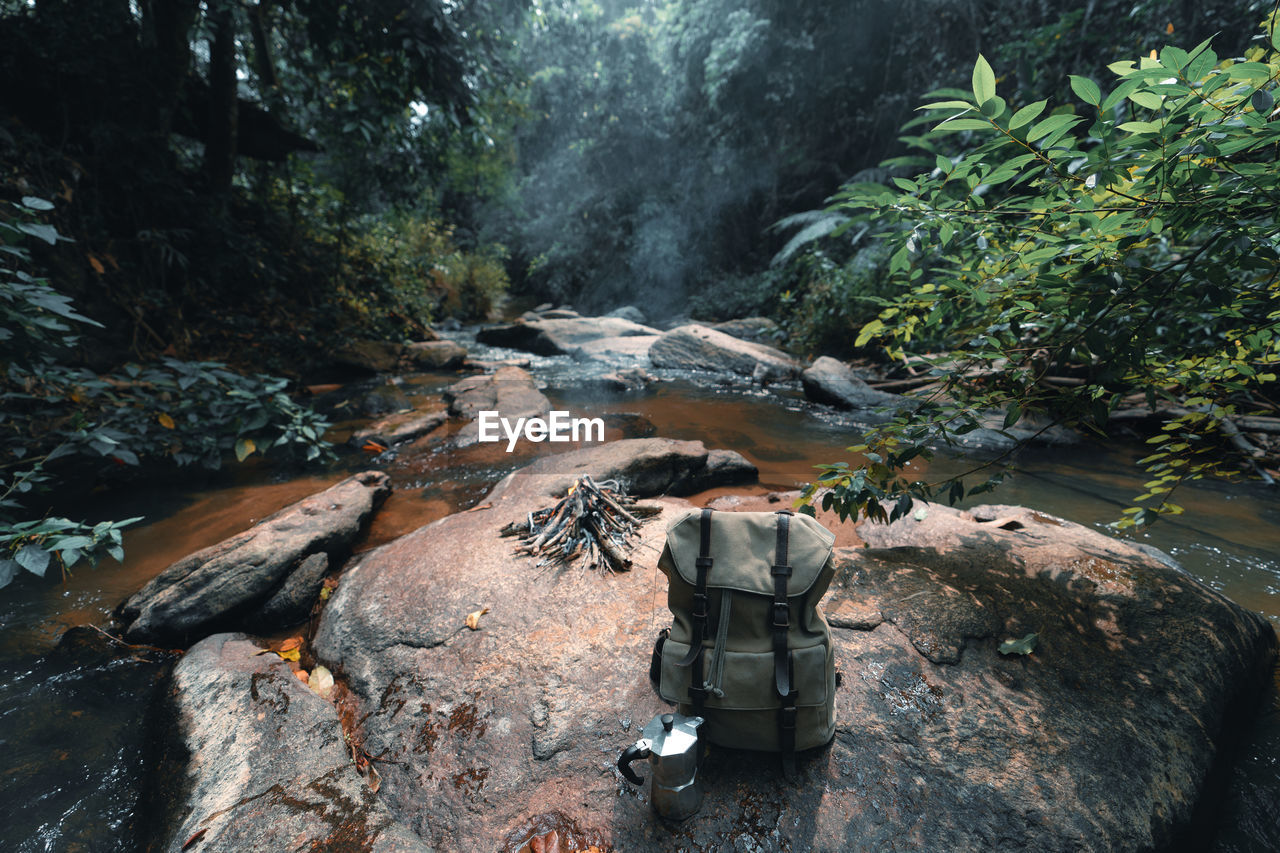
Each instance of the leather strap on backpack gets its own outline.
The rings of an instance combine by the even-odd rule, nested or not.
[[[706,638],[709,612],[709,599],[707,593],[708,576],[713,564],[710,552],[712,509],[705,508],[701,511],[700,524],[700,551],[695,563],[696,577],[692,614],[693,620],[693,632],[688,653],[676,666],[691,667],[689,693],[694,715],[701,715],[707,694],[704,684],[703,662],[704,656],[703,642]]]
[[[790,779],[795,770],[795,753],[798,692],[794,689],[793,670],[793,656],[788,647],[788,636],[790,611],[787,596],[788,581],[792,573],[788,557],[790,511],[780,511],[777,515],[777,537],[774,564],[771,569],[774,585],[771,623],[773,640],[775,689],[782,702],[778,717],[778,738],[785,776]]]

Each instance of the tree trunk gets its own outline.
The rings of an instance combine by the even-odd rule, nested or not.
[[[209,133],[206,140],[205,159],[206,170],[212,192],[221,195],[229,193],[234,172],[238,118],[237,109],[236,46],[235,42],[234,9],[231,0],[212,3],[209,18],[213,34],[210,45],[209,83],[211,91],[209,105],[210,112]]]
[[[144,24],[144,47],[151,51],[154,70],[153,79],[157,97],[156,131],[166,140],[173,127],[174,113],[178,108],[184,80],[190,71],[191,60],[190,31],[195,22],[199,6],[198,0],[153,0],[142,5]]]

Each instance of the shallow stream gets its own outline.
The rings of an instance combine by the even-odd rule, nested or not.
[[[367,549],[479,501],[496,481],[530,459],[489,444],[458,450],[428,439],[374,458],[348,458],[327,470],[288,475],[251,465],[202,487],[171,482],[168,486],[88,498],[86,516],[147,516],[126,535],[127,561],[79,570],[65,582],[22,578],[0,593],[0,839],[0,850],[29,851],[133,850],[134,808],[141,785],[145,707],[166,656],[159,652],[111,653],[86,630],[58,647],[58,638],[73,625],[104,625],[112,608],[171,562],[227,537],[287,504],[371,465],[389,472],[396,488],[360,548]],[[643,393],[620,395],[591,390],[594,368],[563,358],[532,358],[531,370],[548,384],[546,392],[557,408],[607,420],[609,437],[649,435],[689,439],[740,452],[759,467],[761,485],[749,491],[791,489],[815,476],[813,465],[846,458],[843,449],[858,440],[856,423],[805,401],[797,386],[754,389],[673,377]],[[1159,524],[1140,538],[1172,554],[1188,572],[1280,626],[1280,502],[1264,486],[1203,484],[1180,494],[1186,516]],[[1018,471],[987,501],[1026,505],[1091,526],[1113,521],[1142,482],[1133,465],[1142,448],[1088,446],[1023,452],[1014,460]],[[1272,689],[1257,726],[1247,737],[1220,812],[1216,851],[1280,851],[1280,692]],[[438,404],[439,392],[455,375],[398,378],[384,393],[419,405]],[[938,456],[928,472],[936,477],[972,466],[969,460]],[[334,392],[357,415],[356,400],[374,389],[367,385]],[[467,343],[477,358],[530,357]],[[360,419],[354,417],[334,431],[339,439]]]

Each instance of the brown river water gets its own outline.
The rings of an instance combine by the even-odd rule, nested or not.
[[[0,851],[101,851],[134,849],[135,805],[143,778],[145,704],[163,669],[159,654],[112,655],[91,644],[55,644],[68,627],[105,624],[112,608],[169,564],[367,466],[386,470],[396,488],[357,550],[369,549],[441,517],[476,504],[498,479],[531,460],[529,447],[509,455],[500,444],[451,449],[436,435],[376,457],[350,455],[326,470],[285,473],[268,466],[248,465],[221,475],[85,499],[87,517],[147,516],[126,535],[126,561],[79,569],[65,581],[24,578],[0,592],[0,819]],[[717,490],[742,493],[794,488],[814,477],[814,465],[847,458],[843,448],[858,441],[858,425],[804,400],[797,387],[760,390],[709,385],[677,378],[639,394],[620,396],[592,392],[577,368],[563,359],[534,359],[534,371],[550,383],[546,392],[557,408],[607,420],[607,439],[648,434],[694,440],[740,452],[760,468],[760,486]],[[1159,524],[1140,538],[1172,554],[1189,572],[1280,626],[1280,501],[1261,485],[1204,484],[1180,493],[1186,516]],[[1144,480],[1132,465],[1143,448],[1087,446],[1023,452],[1016,458],[1017,473],[985,501],[1026,505],[1091,526],[1113,521]],[[1254,730],[1245,740],[1218,818],[1216,851],[1280,851],[1280,693],[1273,691]],[[416,405],[438,405],[439,391],[456,376],[407,377],[385,391]],[[942,455],[912,472],[939,477],[971,467],[973,461]],[[332,437],[343,440],[359,419],[337,424]],[[336,392],[336,398],[368,392],[368,385]]]

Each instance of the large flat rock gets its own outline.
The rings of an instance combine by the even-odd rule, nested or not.
[[[618,480],[629,494],[642,497],[663,494],[686,495],[716,487],[754,482],[757,472],[751,463],[735,451],[719,449],[708,450],[701,442],[652,437],[623,440],[585,447],[569,453],[545,457],[503,479],[490,493],[486,501],[544,500],[549,497],[563,495],[576,478],[586,474],[597,480]]]
[[[619,317],[592,317],[564,316],[549,318],[544,315],[538,319],[521,319],[514,323],[483,328],[477,332],[476,338],[480,343],[523,350],[545,355],[569,354],[586,345],[601,339],[660,335],[659,330]]]
[[[1217,755],[1249,713],[1251,699],[1266,681],[1277,641],[1269,624],[1188,577],[1163,556],[1028,509],[999,508],[975,517],[929,506],[922,518],[862,533],[881,548],[839,550],[837,578],[826,603],[844,683],[837,694],[838,730],[834,745],[804,758],[797,782],[783,782],[774,758],[716,749],[703,766],[706,800],[699,816],[672,830],[653,819],[646,795],[620,779],[612,764],[651,716],[666,709],[650,691],[646,676],[653,635],[667,622],[664,580],[655,567],[666,524],[689,504],[662,497],[663,516],[645,525],[633,572],[600,576],[575,569],[541,573],[496,532],[541,504],[583,460],[598,478],[619,472],[625,455],[566,458],[560,472],[547,459],[506,479],[477,510],[450,516],[372,552],[345,576],[322,618],[314,651],[342,673],[362,705],[367,750],[387,753],[382,794],[389,809],[441,851],[512,850],[547,829],[619,851],[675,850],[1153,850],[1192,838],[1192,816]],[[1000,642],[1035,632],[1040,641],[1030,656],[1000,654]],[[467,613],[486,607],[477,632],[462,627]]]
[[[304,686],[275,654],[258,655],[260,648],[240,635],[218,634],[193,646],[176,666],[162,706],[163,728],[147,809],[146,849],[157,851],[199,850],[203,853],[238,853],[249,850],[361,850],[373,853],[429,853],[431,848],[393,816],[351,762],[335,707]]]
[[[761,381],[796,378],[800,373],[803,365],[778,349],[759,343],[743,340],[720,331],[697,324],[688,324],[666,332],[652,344],[649,350],[650,361],[656,367],[742,375]]]
[[[551,408],[550,401],[539,389],[531,374],[519,367],[504,365],[491,374],[467,377],[448,387],[443,394],[450,415],[467,421],[454,434],[454,441],[462,447],[478,442],[479,432],[478,418],[481,411],[493,411],[514,423],[518,418],[546,417]]]
[[[304,565],[314,569],[315,562],[305,562],[314,555],[324,554],[328,564],[339,564],[345,559],[364,526],[392,489],[385,473],[370,471],[355,475],[323,491],[288,506],[237,535],[188,556],[170,566],[123,603],[117,610],[126,638],[134,642],[190,643],[220,628],[241,624],[260,627],[264,605],[275,618],[304,619],[311,603],[303,593],[310,587],[312,601],[318,589],[317,583],[288,585],[291,575]]]

